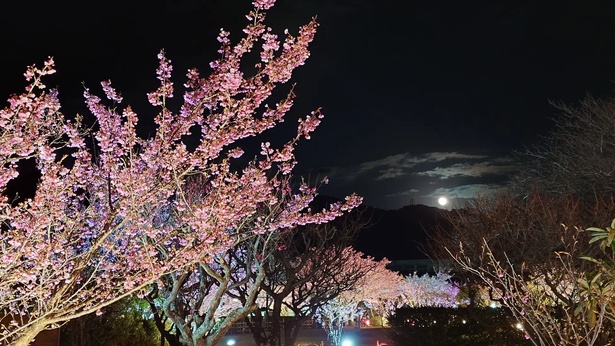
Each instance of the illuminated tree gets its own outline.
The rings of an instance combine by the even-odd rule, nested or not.
[[[384,316],[402,304],[402,287],[404,283],[403,277],[399,274],[386,268],[390,261],[384,259],[377,261],[370,257],[365,257],[360,253],[356,253],[355,258],[345,266],[346,270],[354,271],[357,266],[368,270],[363,275],[351,288],[344,291],[318,308],[316,315],[318,319],[323,325],[328,334],[329,339],[333,345],[340,345],[342,329],[346,323],[366,313],[367,308],[380,315]]]
[[[257,344],[280,345],[293,345],[304,321],[312,317],[319,307],[342,292],[352,287],[367,268],[355,268],[354,271],[344,270],[345,266],[357,253],[348,246],[361,226],[361,215],[350,214],[330,223],[296,228],[281,235],[278,241],[279,246],[268,259],[265,268],[265,278],[261,285],[258,303],[264,314],[257,313],[249,316],[246,320]],[[245,292],[243,292],[239,300],[244,301]],[[267,321],[271,322],[271,328],[266,328]]]
[[[457,307],[457,295],[460,289],[451,280],[451,275],[440,271],[435,275],[410,275],[404,278],[399,274],[386,268],[389,263],[386,259],[377,262],[370,258],[363,258],[356,261],[363,261],[362,267],[372,268],[353,287],[328,302],[318,310],[317,315],[329,334],[329,338],[336,345],[341,341],[341,330],[346,323],[356,317],[370,312],[371,314],[386,317],[403,306],[418,307],[426,306],[439,307]]]
[[[396,272],[388,269],[387,266],[391,262],[385,258],[375,263],[375,267],[360,280],[352,291],[354,294],[354,299],[370,310],[375,314],[382,317],[386,317],[391,312],[405,304],[404,294],[405,292],[405,281],[403,276]]]
[[[154,289],[147,295],[158,328],[170,345],[214,345],[224,336],[232,324],[243,319],[258,308],[255,302],[259,291],[259,287],[264,277],[264,263],[274,244],[275,234],[253,236],[223,254],[216,255],[211,263],[201,262],[195,265],[194,269],[165,275],[155,284]],[[246,296],[243,302],[238,299],[239,291],[244,292]],[[171,330],[166,329],[166,320],[172,323]]]
[[[224,252],[213,255],[210,262],[201,261],[192,266],[164,275],[153,286],[147,297],[158,328],[165,339],[172,345],[181,345],[216,344],[234,323],[242,319],[257,308],[255,302],[260,284],[265,276],[264,266],[267,259],[277,244],[277,232],[269,232],[262,234],[255,234],[251,231],[260,218],[279,218],[287,201],[281,198],[275,203],[262,204],[251,218],[244,219],[240,229],[233,230],[237,237],[236,245]],[[185,196],[192,205],[200,204],[204,181],[192,179],[185,190]],[[177,219],[181,220],[183,212],[176,212],[176,216],[168,219],[166,223],[172,223]],[[241,303],[238,298],[240,291],[246,295]],[[171,322],[171,329],[167,330],[167,321]]]
[[[282,42],[263,24],[266,11],[274,4],[273,0],[256,0],[242,41],[233,46],[224,30],[219,34],[221,57],[210,64],[212,73],[202,78],[196,69],[188,70],[182,107],[176,113],[167,107],[167,100],[173,96],[172,67],[170,60],[161,51],[157,73],[161,85],[147,96],[151,104],[160,109],[154,120],[157,127],[152,137],[140,138],[136,131],[138,117],[107,81],[100,84],[111,105],[107,106],[88,88],[84,93],[87,106],[96,119],[95,127],[85,125],[79,116],[69,119],[61,113],[56,90],[46,90],[41,78],[55,71],[51,57],[41,68],[31,66],[25,74],[28,85],[24,93],[11,96],[7,107],[0,111],[0,221],[0,312],[3,316],[0,341],[25,346],[43,329],[56,327],[64,322],[96,311],[135,292],[139,292],[164,275],[184,270],[199,263],[214,263],[217,255],[225,253],[251,234],[263,235],[306,224],[327,222],[358,205],[361,199],[354,195],[319,212],[311,212],[306,209],[316,193],[316,188],[302,184],[297,192],[292,189],[288,178],[295,164],[293,150],[300,137],[308,138],[323,116],[317,111],[300,120],[297,135],[278,150],[263,142],[260,155],[242,168],[230,168],[243,153],[234,143],[241,139],[259,134],[281,122],[294,101],[292,91],[272,108],[264,103],[276,86],[289,80],[294,69],[303,64],[309,55],[308,47],[318,26],[314,20],[301,27],[296,37],[289,35]],[[19,175],[18,164],[34,160],[39,174],[34,198],[10,201],[6,196],[7,185]],[[194,176],[204,180],[200,201],[193,205],[186,196],[187,178]],[[241,62],[246,54],[260,48],[260,61],[253,76],[243,75]],[[262,206],[272,205],[284,200],[273,218],[255,216]],[[196,145],[189,150],[185,143],[188,137],[199,137]],[[168,223],[177,212],[182,215]],[[85,143],[95,143],[95,148],[89,148]]]
[[[425,274],[421,275],[412,274],[406,277],[404,283],[401,288],[402,294],[404,298],[404,305],[411,307],[421,307],[425,306],[436,307],[449,307],[453,308],[459,305],[457,298],[460,290],[458,285],[452,282],[450,273],[439,271],[434,275]],[[388,310],[391,311],[390,307]]]
[[[335,298],[328,301],[327,303],[320,307],[316,314],[318,319],[327,333],[327,336],[332,345],[337,346],[341,345],[342,330],[347,321],[352,320],[353,316],[358,313],[358,305],[361,301],[357,301],[351,292],[347,291],[348,292],[343,292]]]
[[[535,192],[526,198],[519,199],[509,195],[503,195],[492,198],[477,198],[471,207],[450,216],[451,229],[437,238],[442,249],[446,250],[462,271],[470,274],[474,280],[489,288],[491,300],[497,301],[511,312],[522,325],[528,338],[536,345],[603,345],[613,341],[612,329],[606,328],[604,319],[594,323],[590,321],[588,311],[594,308],[585,304],[586,300],[581,283],[578,279],[594,271],[592,262],[580,260],[581,255],[590,256],[597,253],[588,243],[588,234],[582,230],[583,223],[592,224],[612,214],[614,204],[597,201],[592,209],[582,208],[578,199],[565,197],[551,198]]]

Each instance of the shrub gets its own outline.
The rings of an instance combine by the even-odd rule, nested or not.
[[[156,328],[152,319],[148,319],[145,314],[150,312],[148,307],[138,298],[129,297],[121,300],[107,307],[101,315],[91,314],[72,320],[61,328],[60,346],[123,346],[127,345],[156,346],[160,344],[160,335]]]
[[[462,308],[420,307],[416,308],[404,307],[399,309],[389,317],[390,331],[390,338],[394,346],[408,346],[419,345],[424,346],[435,345],[444,346],[448,345],[452,346],[469,345],[475,346],[488,345],[530,345],[529,341],[525,339],[524,332],[516,327],[516,321],[506,309],[482,308],[470,307]]]

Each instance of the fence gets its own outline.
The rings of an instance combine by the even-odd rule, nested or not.
[[[233,325],[227,333],[228,334],[244,334],[251,333],[247,323],[244,321],[240,321],[233,324]],[[320,328],[319,324],[315,323],[313,319],[306,319],[302,324],[302,328]],[[265,331],[270,332],[272,328],[272,324],[271,321],[265,321]]]

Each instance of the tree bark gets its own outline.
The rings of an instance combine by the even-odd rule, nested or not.
[[[46,321],[39,321],[24,329],[26,330],[10,343],[11,346],[27,346],[35,339],[38,334],[44,330],[47,325]]]
[[[284,328],[284,346],[293,346],[295,343],[302,328],[303,324],[307,317],[303,316],[301,317],[297,317],[289,318],[285,319]]]
[[[277,299],[274,302],[272,313],[272,329],[269,336],[269,346],[282,346],[280,334],[281,334],[281,301]]]

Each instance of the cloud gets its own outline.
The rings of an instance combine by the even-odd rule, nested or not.
[[[377,170],[384,171],[391,169],[399,169],[399,170],[412,167],[416,164],[408,154],[400,154],[388,156],[382,159],[371,161],[365,162],[360,164],[354,168],[356,175],[360,175]]]
[[[330,168],[330,172],[334,173],[349,179],[355,179],[359,177],[368,175],[375,180],[380,180],[393,179],[413,173],[412,168],[422,164],[437,163],[445,161],[464,160],[478,160],[487,158],[487,155],[466,154],[455,152],[432,152],[419,155],[414,155],[406,153],[388,156],[382,159],[364,162],[352,167],[342,168]]]
[[[344,193],[355,192],[365,197],[366,202],[373,206],[389,209],[395,209],[405,205],[409,202],[437,206],[437,197],[446,196],[457,203],[463,203],[482,194],[493,193],[502,189],[511,174],[517,171],[517,166],[511,157],[493,155],[453,152],[431,152],[419,155],[414,155],[407,153],[392,155],[346,167],[333,166],[310,171],[314,174],[331,178],[332,184],[329,188],[340,196]]]
[[[517,169],[510,161],[501,158],[497,158],[491,161],[486,161],[475,163],[458,163],[444,167],[439,166],[429,170],[415,173],[417,175],[437,178],[441,180],[453,178],[466,177],[470,177],[474,178],[481,177],[488,175],[504,175],[516,171]]]
[[[386,197],[391,197],[404,196],[418,193],[420,191],[417,189],[411,189],[399,192],[398,192],[391,194],[387,194]]]
[[[433,152],[422,155],[425,159],[421,162],[438,162],[446,160],[468,160],[488,158],[488,155],[466,154],[454,152]]]
[[[480,195],[491,195],[505,190],[504,186],[497,184],[468,184],[447,188],[438,188],[431,193],[423,196],[424,197],[433,197],[446,196],[453,199],[462,199],[464,200],[476,198]]]
[[[388,168],[384,170],[379,171],[380,174],[374,179],[376,180],[382,180],[395,178],[406,175],[402,168],[392,167],[392,168]]]

